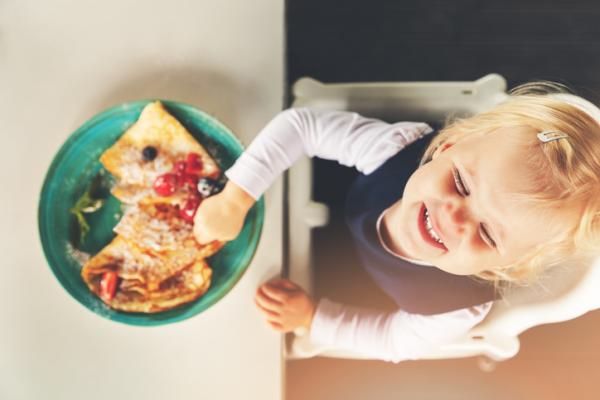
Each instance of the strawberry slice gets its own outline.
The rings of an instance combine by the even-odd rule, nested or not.
[[[185,172],[188,174],[200,174],[202,171],[203,164],[202,163],[200,155],[192,152],[187,155]]]
[[[100,296],[103,301],[107,302],[111,301],[114,297],[116,292],[116,288],[118,279],[117,273],[114,271],[107,271],[103,273],[100,283]]]
[[[196,211],[201,201],[201,197],[195,194],[193,194],[187,199],[183,207],[179,211],[180,217],[189,222],[193,222]]]
[[[173,167],[172,172],[177,175],[183,175],[185,172],[187,167],[187,163],[184,161],[179,161],[175,163]]]
[[[187,174],[187,173],[182,176],[181,181],[181,186],[186,187],[190,190],[192,191],[196,191],[199,178],[197,175]]]
[[[159,176],[155,181],[153,187],[157,194],[164,197],[172,195],[176,191],[179,186],[179,178],[176,174],[172,173],[167,173]]]

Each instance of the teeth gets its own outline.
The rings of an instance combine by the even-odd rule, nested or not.
[[[425,225],[430,236],[439,243],[443,244],[443,242],[433,229],[431,222],[429,218],[428,210],[426,208],[425,211]]]

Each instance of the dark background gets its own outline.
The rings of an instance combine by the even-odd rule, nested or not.
[[[507,78],[509,88],[524,82],[539,79],[558,81],[597,104],[600,98],[600,1],[486,1],[464,0],[455,1],[329,0],[286,0],[286,107],[291,106],[290,87],[299,77],[308,76],[324,82],[425,81],[473,81],[493,71]],[[534,329],[521,335],[522,350],[514,359],[499,364],[493,373],[480,372],[475,359],[408,362],[393,364],[376,361],[341,360],[322,358],[287,362],[286,399],[355,399],[440,398],[432,388],[441,384],[448,388],[443,398],[482,398],[474,393],[487,393],[486,399],[518,398],[531,399],[592,398],[600,391],[599,355],[589,350],[600,346],[594,332],[600,332],[600,318],[593,313],[567,323]],[[317,295],[349,303],[388,306],[389,302],[355,264],[353,250],[333,255],[330,249],[350,240],[341,222],[344,191],[357,173],[334,162],[314,159],[314,199],[330,205],[331,224],[314,232]],[[423,388],[415,392],[415,385]]]

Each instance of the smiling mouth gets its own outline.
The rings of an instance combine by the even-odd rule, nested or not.
[[[418,216],[418,227],[423,241],[434,247],[448,251],[448,250],[439,236],[434,230],[426,208],[423,202]]]

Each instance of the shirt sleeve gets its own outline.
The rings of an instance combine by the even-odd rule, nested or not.
[[[349,167],[354,166],[362,173],[369,174],[404,147],[434,130],[425,122],[399,122],[390,124],[380,120],[364,117],[354,112],[325,110],[306,108],[291,108],[281,112],[264,127],[250,145],[224,174],[257,200],[281,173],[288,168],[303,154],[337,161],[341,164]]]
[[[448,343],[464,334],[484,319],[492,307],[493,301],[476,306],[433,315],[412,314],[401,310],[389,313],[349,306],[323,299],[318,304],[310,331],[311,342],[333,350],[347,350],[376,359],[394,362],[419,359],[444,344]]]

